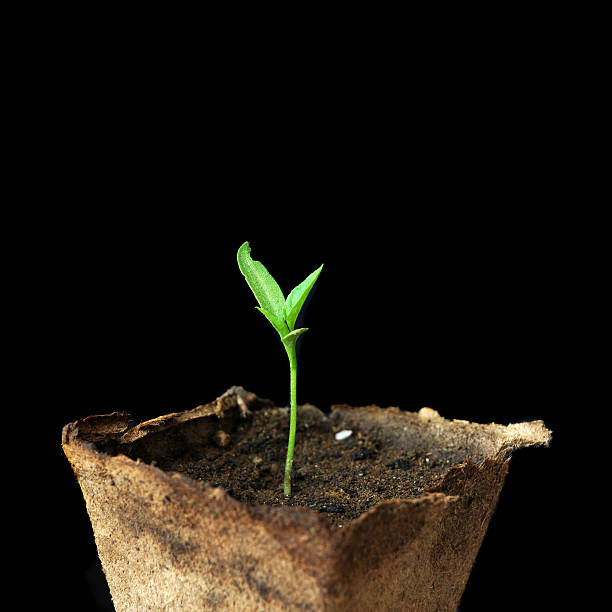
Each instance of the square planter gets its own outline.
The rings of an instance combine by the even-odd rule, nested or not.
[[[185,412],[169,414],[132,427],[128,414],[93,415],[64,426],[61,443],[84,495],[99,555],[117,611],[290,610],[326,611],[377,610],[451,611],[457,608],[507,473],[511,452],[523,447],[548,444],[551,434],[540,421],[503,425],[447,420],[427,407],[414,414],[394,408],[334,406],[329,416],[307,406],[310,417],[329,421],[335,428],[363,432],[383,446],[427,454],[437,461],[449,456],[464,458],[448,467],[443,475],[417,497],[383,500],[341,528],[313,509],[278,505],[250,505],[233,498],[224,489],[154,465],[180,453],[193,454],[228,437],[258,410],[283,410],[239,387],[233,387],[212,403]],[[232,452],[229,443],[223,452]]]

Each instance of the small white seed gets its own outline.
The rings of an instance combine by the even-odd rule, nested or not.
[[[335,439],[338,440],[343,440],[347,438],[352,435],[352,430],[344,430],[337,432],[335,435]]]

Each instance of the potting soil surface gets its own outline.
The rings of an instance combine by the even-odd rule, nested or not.
[[[216,443],[204,445],[188,457],[160,460],[156,464],[159,468],[180,473],[225,489],[231,496],[245,503],[307,507],[324,514],[332,523],[343,526],[383,500],[418,497],[438,482],[451,466],[466,460],[465,454],[437,459],[427,452],[419,454],[398,448],[386,448],[378,441],[360,431],[353,430],[345,439],[337,440],[335,435],[341,427],[327,419],[320,419],[311,413],[301,414],[298,422],[293,466],[292,495],[287,499],[283,492],[283,479],[288,437],[289,417],[287,409],[263,409],[254,412],[230,434],[222,433],[216,436]]]

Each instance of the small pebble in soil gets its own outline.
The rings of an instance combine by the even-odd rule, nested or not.
[[[230,442],[230,435],[225,432],[221,430],[219,430],[215,433],[214,440],[218,447],[224,448],[228,446]]]

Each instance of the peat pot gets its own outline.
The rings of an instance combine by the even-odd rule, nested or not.
[[[121,611],[293,610],[324,611],[377,610],[451,611],[457,608],[503,484],[512,452],[523,447],[548,444],[551,434],[540,421],[499,425],[445,419],[428,407],[414,414],[394,408],[334,406],[328,415],[309,405],[300,406],[294,466],[294,494],[287,503],[282,494],[282,474],[289,416],[286,408],[281,408],[236,386],[209,404],[134,425],[126,413],[89,416],[64,426],[61,443],[84,495],[99,555],[116,610]]]

